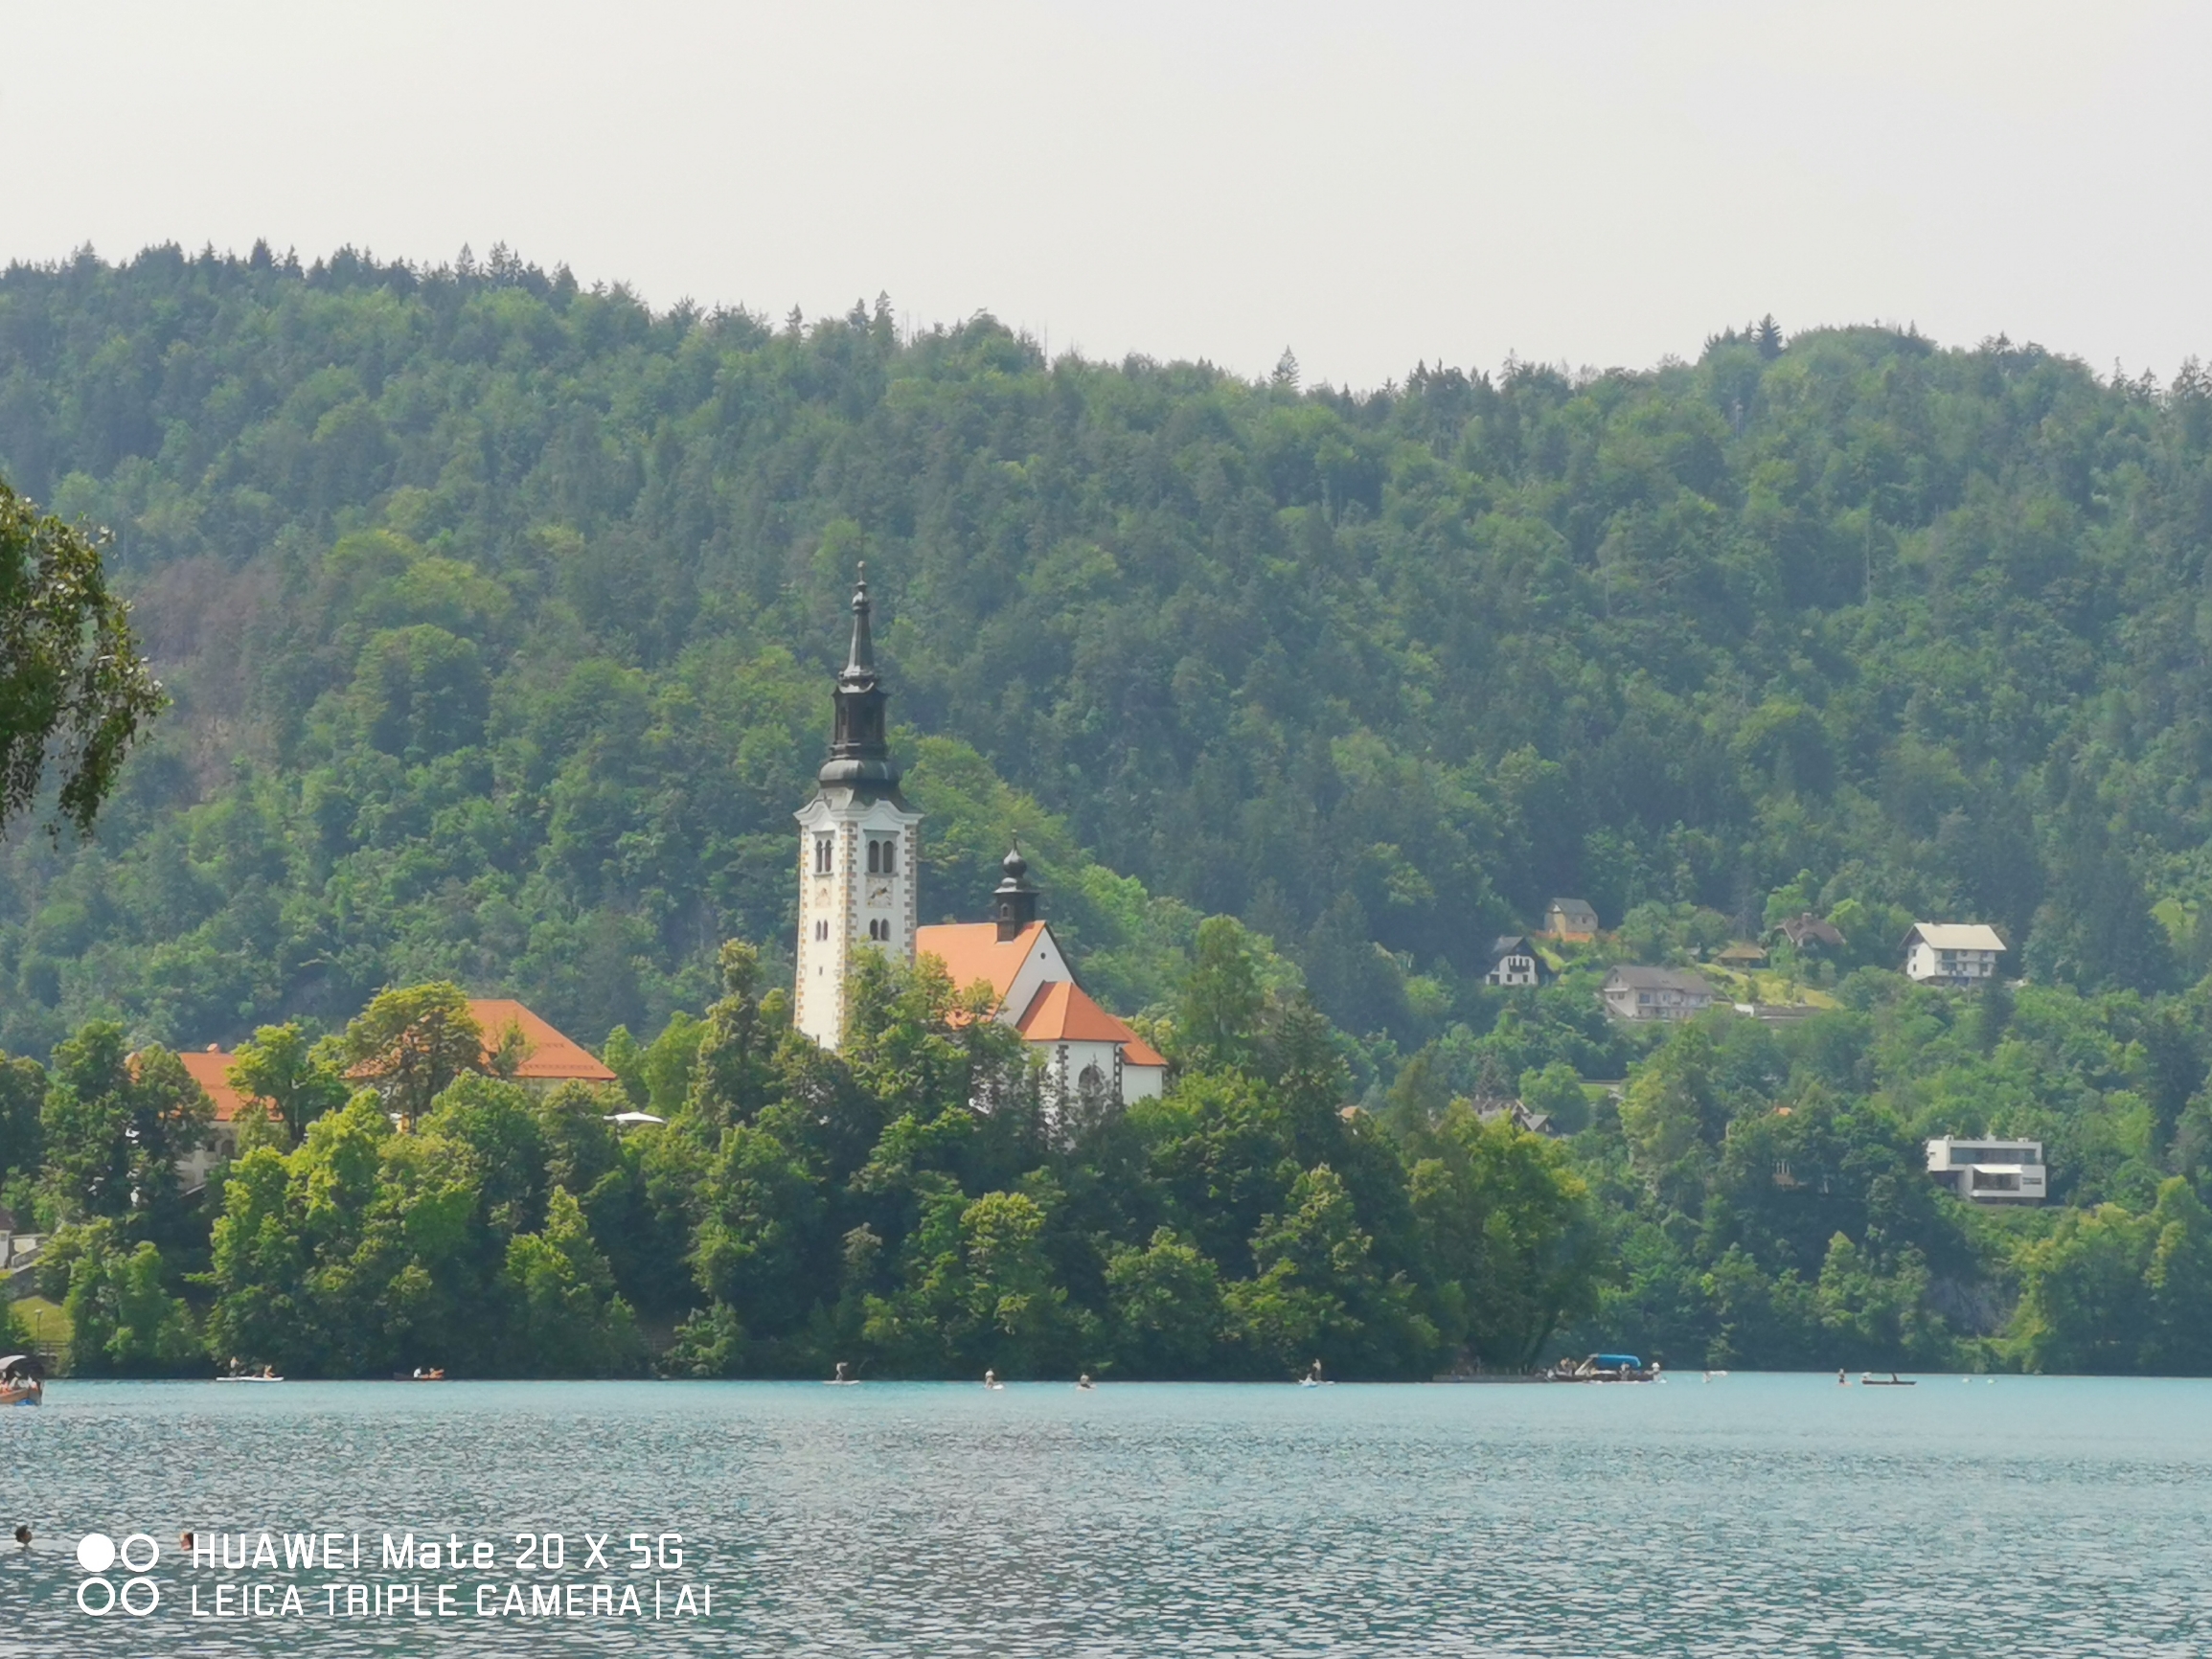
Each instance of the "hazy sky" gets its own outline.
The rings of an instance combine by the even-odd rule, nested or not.
[[[1696,353],[1707,332],[1771,309],[1787,329],[1859,319],[1909,322],[1947,343],[2004,332],[2133,373],[2212,353],[2212,226],[2202,198],[2212,156],[2212,6],[2180,4],[1704,3],[1348,4],[742,4],[290,0],[0,0],[11,71],[0,86],[0,257],[48,261],[88,241],[111,259],[161,239],[243,250],[259,236],[309,259],[345,243],[431,261],[505,241],[527,259],[633,285],[657,307],[680,298],[812,315],[885,290],[913,320],[952,320],[981,308],[1091,355],[1202,356],[1257,375],[1292,345],[1308,378],[1374,385],[1424,359],[1493,367],[1508,354],[1602,367]]]

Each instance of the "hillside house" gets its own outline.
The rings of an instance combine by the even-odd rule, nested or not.
[[[1768,954],[1765,948],[1753,942],[1737,942],[1731,943],[1717,953],[1713,960],[1720,966],[1732,971],[1746,972],[1765,967],[1768,961]]]
[[[1555,898],[1546,908],[1544,931],[1548,936],[1564,941],[1585,942],[1595,939],[1600,930],[1597,913],[1585,900],[1570,898]]]
[[[1904,938],[1904,973],[1914,981],[1964,989],[1996,977],[1997,960],[2007,948],[1995,929],[1983,924],[1916,922]]]
[[[1968,1201],[1985,1204],[2041,1204],[2047,1193],[2047,1171],[2041,1141],[1978,1138],[1940,1137],[1926,1142],[1927,1172],[1940,1184]]]
[[[1510,1121],[1516,1129],[1550,1139],[1561,1139],[1561,1133],[1549,1114],[1534,1111],[1517,1098],[1510,1100],[1479,1100],[1474,1102],[1477,1119],[1487,1125],[1501,1120]]]
[[[1599,992],[1608,1014],[1626,1020],[1684,1020],[1712,1008],[1716,996],[1710,983],[1695,972],[1674,968],[1628,966],[1612,968]]]
[[[1840,951],[1846,943],[1844,937],[1832,923],[1808,912],[1784,920],[1773,932],[1802,955]]]
[[[1486,954],[1490,964],[1484,979],[1488,986],[1504,988],[1534,988],[1548,982],[1553,976],[1549,967],[1526,935],[1513,935],[1494,939]]]

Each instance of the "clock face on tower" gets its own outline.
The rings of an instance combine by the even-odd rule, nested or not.
[[[869,884],[867,894],[869,903],[885,903],[889,901],[891,894],[891,884],[885,881],[876,881]]]

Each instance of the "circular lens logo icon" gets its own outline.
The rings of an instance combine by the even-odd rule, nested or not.
[[[79,1586],[76,1599],[80,1611],[95,1617],[105,1617],[120,1603],[126,1616],[144,1617],[155,1611],[159,1599],[159,1588],[148,1574],[159,1559],[159,1544],[148,1534],[137,1532],[125,1536],[120,1546],[104,1533],[91,1533],[81,1536],[75,1555],[80,1567],[89,1575]],[[119,1561],[130,1575],[119,1589],[104,1574]]]

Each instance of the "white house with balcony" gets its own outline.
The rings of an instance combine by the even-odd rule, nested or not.
[[[1927,1173],[1963,1199],[1981,1204],[2040,1204],[2046,1198],[2047,1186],[2042,1143],[2030,1140],[1944,1137],[1926,1142]]]
[[[1635,1021],[1689,1019],[1714,1006],[1715,993],[1710,983],[1695,972],[1656,966],[1625,966],[1614,967],[1606,978],[1600,993],[1608,1013],[1617,1018]]]
[[[1984,924],[1916,922],[1903,941],[1905,953],[1904,973],[1913,981],[1967,989],[1996,977],[1999,959],[2008,948],[1994,928]]]

